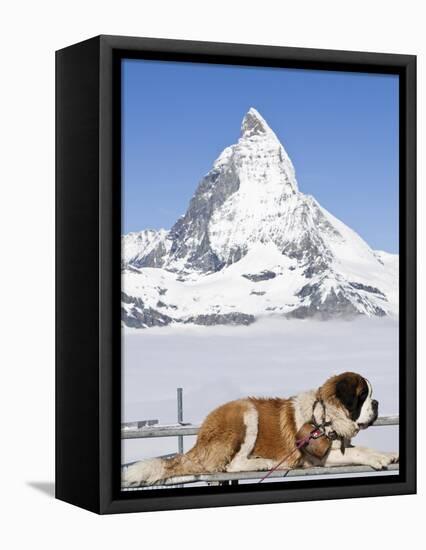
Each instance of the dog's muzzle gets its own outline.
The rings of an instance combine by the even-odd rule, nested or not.
[[[377,400],[372,400],[373,417],[371,421],[369,422],[369,426],[371,425],[377,420],[378,416],[378,412],[379,404]]]
[[[366,423],[359,423],[358,425],[360,429],[365,429],[369,427],[377,420],[378,416],[378,412],[379,404],[377,400],[373,399],[371,403],[372,409],[373,414],[370,420]]]

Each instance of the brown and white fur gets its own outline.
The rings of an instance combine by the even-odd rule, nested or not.
[[[287,399],[277,398],[246,398],[227,403],[212,411],[203,422],[194,447],[186,453],[170,459],[149,459],[137,462],[127,467],[123,472],[123,482],[125,486],[159,483],[167,478],[204,473],[251,471],[263,471],[271,469],[287,456],[280,469],[321,465],[325,466],[344,465],[367,465],[379,470],[398,460],[397,454],[379,452],[363,447],[351,446],[350,441],[360,430],[368,427],[376,420],[378,413],[378,402],[372,399],[372,388],[370,383],[359,374],[347,372],[328,379],[319,389],[306,392]],[[314,408],[317,398],[323,399],[325,407],[325,420],[332,422],[325,432],[334,431],[340,439],[333,442],[331,449],[322,460],[309,457],[296,448],[296,434],[303,424],[311,421],[313,415],[318,424],[322,422],[323,408],[318,402]],[[345,445],[345,453],[341,449],[342,439]]]

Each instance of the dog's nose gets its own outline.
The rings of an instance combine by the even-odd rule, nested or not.
[[[379,404],[377,400],[373,399],[372,401],[372,405],[373,411],[374,413],[378,413],[378,408]]]

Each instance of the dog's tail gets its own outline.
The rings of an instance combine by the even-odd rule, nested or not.
[[[208,470],[197,458],[196,448],[193,448],[185,454],[178,455],[170,459],[156,458],[142,460],[134,463],[126,467],[122,473],[122,477],[123,485],[128,487],[143,484],[155,484],[163,480],[173,477],[204,473]]]

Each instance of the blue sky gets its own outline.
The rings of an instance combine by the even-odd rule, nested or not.
[[[237,141],[243,116],[252,105],[257,109],[276,133],[293,161],[300,190],[313,195],[324,207],[356,231],[375,249],[398,252],[398,76],[271,68],[258,68],[136,60],[124,60],[122,69],[123,173],[123,229],[124,233],[149,228],[170,228],[179,216],[184,213],[198,183],[223,149]]]

